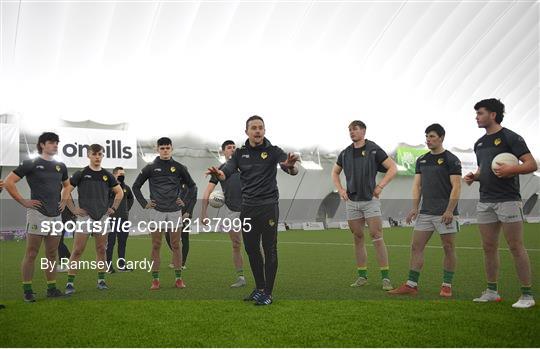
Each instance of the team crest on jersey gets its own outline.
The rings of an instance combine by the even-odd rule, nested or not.
[[[108,181],[108,176],[107,175],[103,175],[102,177],[104,181]]]
[[[497,146],[501,144],[502,142],[502,141],[500,138],[496,138],[494,141],[494,145]]]
[[[60,165],[56,165],[56,167],[55,167],[57,172],[60,172],[61,168]]]
[[[444,159],[442,158],[441,158],[437,159],[437,161],[438,165],[442,165],[444,163]]]
[[[366,153],[365,150],[362,150],[361,155],[363,157],[365,157]]]
[[[271,227],[275,226],[275,221],[272,219],[271,218],[268,222],[268,223]]]
[[[177,169],[173,166],[171,166],[170,170],[173,174],[176,170]]]
[[[261,155],[261,157],[263,160],[267,158],[268,157],[268,153],[266,152],[262,152]]]

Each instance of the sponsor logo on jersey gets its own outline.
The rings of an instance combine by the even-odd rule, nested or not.
[[[61,168],[61,166],[60,165],[56,165],[55,167],[57,172],[60,172]]]
[[[502,142],[503,141],[499,138],[496,138],[494,141],[494,145],[497,146],[499,146]]]
[[[173,166],[171,166],[170,170],[172,173],[176,172],[176,168]]]
[[[366,153],[365,150],[362,150],[361,155],[363,157],[365,157]]]
[[[268,157],[268,153],[266,152],[262,152],[261,155],[261,157],[263,160],[267,158]]]
[[[107,175],[103,175],[102,177],[104,181],[108,181],[108,176]]]
[[[438,165],[442,165],[444,163],[444,159],[443,158],[439,158],[438,160],[437,158],[437,163]]]

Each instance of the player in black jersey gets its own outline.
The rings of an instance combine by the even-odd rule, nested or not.
[[[483,244],[487,282],[487,288],[480,297],[473,299],[477,302],[500,301],[497,284],[499,265],[498,241],[501,228],[511,251],[521,285],[522,297],[512,306],[516,308],[529,308],[535,304],[532,294],[531,268],[529,258],[523,242],[523,220],[522,205],[520,193],[519,175],[531,173],[537,170],[537,165],[523,138],[519,135],[500,125],[504,118],[505,106],[501,101],[496,99],[487,99],[479,102],[474,106],[478,128],[484,128],[486,132],[474,145],[478,167],[475,173],[468,173],[464,178],[467,184],[471,185],[474,181],[480,181],[480,199],[477,205],[477,214],[478,224]],[[493,172],[492,167],[492,160],[500,153],[510,153],[516,156],[522,163],[515,165],[511,165],[499,163]]]
[[[61,236],[53,233],[50,229],[46,229],[44,224],[61,221],[61,213],[63,209],[60,204],[61,190],[69,185],[68,174],[65,164],[54,160],[54,155],[57,155],[59,138],[55,133],[45,132],[38,137],[37,148],[39,154],[37,158],[25,161],[5,178],[5,187],[11,197],[27,209],[27,220],[26,249],[24,258],[21,265],[24,297],[25,302],[35,302],[35,296],[32,289],[32,280],[34,272],[34,263],[43,240],[45,248],[45,256],[49,261],[49,265],[55,265],[58,247]],[[56,287],[56,268],[46,268],[45,273],[48,286],[47,297],[58,297],[63,295]],[[31,191],[31,199],[27,200],[23,198],[15,186],[25,176]]]
[[[68,280],[66,286],[66,295],[75,293],[74,282],[80,259],[85,249],[89,236],[93,235],[95,240],[97,279],[97,289],[104,290],[108,288],[105,282],[105,275],[108,268],[106,264],[106,251],[108,226],[110,222],[109,216],[116,212],[124,195],[123,191],[113,174],[102,168],[101,163],[104,156],[104,148],[98,144],[92,144],[86,152],[89,159],[89,165],[73,174],[69,181],[69,185],[62,191],[62,199],[73,213],[79,217],[78,221],[84,223],[74,234],[73,250],[68,265]],[[78,199],[79,207],[75,207],[70,195],[76,186],[78,190]],[[111,189],[116,194],[111,207],[109,204],[109,193]]]

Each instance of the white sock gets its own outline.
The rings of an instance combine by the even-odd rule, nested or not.
[[[418,283],[410,280],[407,280],[406,284],[411,287],[417,287]]]

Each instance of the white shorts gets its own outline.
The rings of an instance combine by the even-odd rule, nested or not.
[[[106,235],[109,231],[109,225],[107,222],[108,215],[103,215],[100,219],[96,220],[93,219],[89,216],[77,217],[77,225],[76,229],[74,233],[88,234],[101,235]],[[79,222],[84,223],[79,228]]]
[[[42,214],[42,213],[35,209],[27,209],[27,216],[26,233],[29,234],[44,236],[62,236],[58,234],[53,235],[53,230],[49,228],[49,232],[44,232],[43,226],[44,222],[54,222],[61,221],[61,216],[51,217],[46,216]]]
[[[477,207],[477,224],[486,224],[499,222],[506,223],[522,222],[523,220],[522,201],[506,201],[508,202],[488,203],[478,202]]]
[[[224,217],[221,222],[221,229],[223,232],[230,233],[238,233],[242,232],[241,225],[236,222],[240,220],[240,212],[238,212],[232,211],[225,206],[224,205],[225,210],[225,214]],[[228,220],[227,225],[229,229],[226,229],[226,228],[223,223],[223,220]],[[236,229],[235,230],[235,225],[240,228]]]
[[[157,225],[157,231],[163,231],[161,232],[170,231],[176,231],[176,230],[180,231],[183,226],[182,211],[180,210],[172,212],[163,212],[152,209],[150,216],[150,221],[154,221]]]
[[[417,217],[414,228],[415,231],[421,231],[430,232],[437,231],[441,235],[446,234],[455,233],[459,232],[459,223],[457,217],[454,217],[451,223],[447,224],[442,223],[441,218],[442,220],[442,215],[437,215],[419,214]]]
[[[366,201],[358,201],[346,200],[346,212],[347,220],[355,220],[365,218],[380,217],[382,216],[381,209],[381,204],[379,199],[373,198],[372,200]]]

